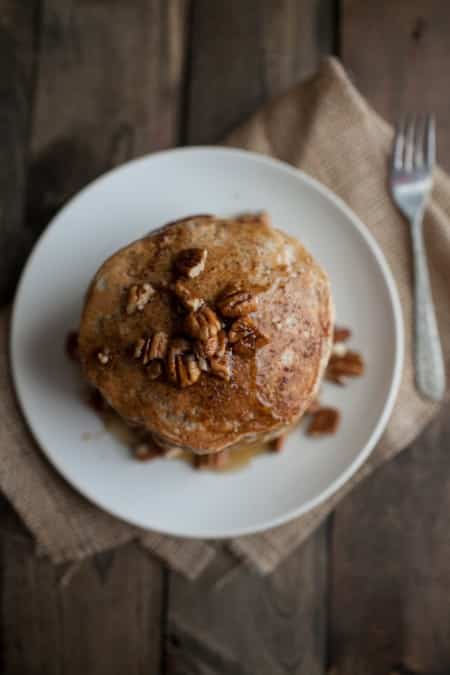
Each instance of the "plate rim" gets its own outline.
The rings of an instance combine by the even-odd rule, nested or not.
[[[377,444],[390,418],[399,390],[403,371],[404,357],[404,320],[396,282],[381,248],[365,224],[346,202],[320,181],[287,162],[261,153],[233,147],[208,145],[171,148],[141,155],[107,171],[88,183],[65,203],[50,220],[34,244],[22,269],[14,296],[11,316],[9,342],[9,360],[14,388],[20,408],[28,428],[38,447],[50,464],[72,488],[88,501],[121,521],[148,531],[152,531],[171,536],[195,539],[220,540],[255,534],[275,528],[307,513],[324,502],[346,484],[367,459]],[[219,533],[180,530],[176,528],[160,528],[143,524],[140,519],[123,515],[110,506],[106,506],[72,480],[52,456],[41,441],[29,418],[22,394],[19,374],[19,356],[16,351],[14,336],[18,330],[17,324],[22,292],[26,285],[28,273],[51,231],[57,224],[60,217],[90,190],[107,181],[111,176],[138,164],[159,159],[163,156],[178,154],[207,154],[211,152],[248,158],[289,174],[302,182],[321,195],[344,214],[361,236],[377,263],[387,290],[392,310],[395,341],[394,348],[394,365],[384,407],[367,441],[350,464],[323,490],[315,497],[308,500],[301,506],[290,510],[259,525],[239,527]]]

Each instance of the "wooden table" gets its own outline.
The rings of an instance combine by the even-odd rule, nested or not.
[[[3,254],[0,290],[2,302],[9,301],[21,266],[38,234],[66,199],[103,171],[137,155],[179,144],[214,143],[263,102],[314,71],[322,54],[337,53],[373,106],[391,121],[403,110],[434,110],[439,120],[439,160],[450,169],[449,65],[450,61],[450,4],[441,0],[67,0],[0,0],[0,149],[0,235]],[[331,664],[339,667],[339,675],[383,674],[398,660],[419,671],[450,671],[450,540],[448,522],[450,510],[450,424],[447,410],[413,446],[355,490],[318,532],[267,579],[242,569],[229,576],[226,585],[216,582],[232,563],[226,554],[220,555],[210,570],[195,583],[188,582],[130,544],[82,563],[68,584],[65,571],[35,557],[29,535],[6,503],[2,503],[0,524],[1,622],[0,671],[5,674],[113,674],[242,675],[323,674]]]

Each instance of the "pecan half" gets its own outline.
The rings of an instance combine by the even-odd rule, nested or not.
[[[176,338],[170,342],[167,353],[167,371],[169,379],[172,383],[176,384],[178,380],[177,369],[177,364],[176,360],[178,356],[188,352],[191,346],[189,342],[183,338]]]
[[[333,338],[333,342],[335,343],[346,342],[351,336],[351,330],[345,327],[335,326],[334,329]]]
[[[312,436],[317,436],[335,433],[338,427],[340,419],[340,414],[337,409],[324,407],[316,411],[312,416],[312,418],[306,433]]]
[[[142,461],[148,461],[156,458],[161,455],[159,448],[155,445],[151,443],[142,442],[135,446],[133,451],[135,459]]]
[[[173,286],[173,290],[176,296],[180,301],[185,308],[194,312],[198,311],[204,303],[203,299],[196,296],[191,291],[182,280],[178,280]]]
[[[257,350],[269,343],[268,338],[260,332],[252,320],[248,317],[241,317],[233,322],[228,334],[228,340],[233,346],[233,351],[243,356],[249,356]]]
[[[175,265],[176,269],[180,274],[189,278],[194,278],[200,275],[204,270],[208,253],[206,249],[196,248],[190,248],[181,251],[176,258]]]
[[[168,346],[168,335],[162,331],[160,331],[155,333],[152,337],[146,338],[140,338],[135,345],[134,358],[142,360],[143,365],[147,365],[151,361],[158,359],[164,359],[166,355]]]
[[[204,305],[196,312],[191,312],[186,318],[184,322],[184,329],[189,336],[205,341],[214,336],[221,330],[221,324],[215,312],[208,306]]]
[[[225,317],[230,318],[234,318],[246,315],[256,311],[257,307],[257,298],[255,293],[251,291],[242,289],[242,288],[236,285],[228,285],[219,297],[217,301],[217,306],[221,314]]]
[[[217,353],[218,347],[218,335],[213,335],[206,340],[196,340],[194,346],[194,351],[196,355],[200,358],[207,359],[213,356]]]
[[[209,364],[211,373],[218,378],[227,381],[231,380],[232,370],[232,364],[231,353],[228,351],[221,356],[215,356],[209,359]]]
[[[163,331],[159,331],[154,334],[150,340],[150,343],[147,357],[149,361],[156,359],[164,359],[166,355],[167,351],[169,338],[167,334]]]
[[[273,452],[280,452],[282,449],[285,443],[287,438],[286,434],[282,434],[270,442],[270,451]]]
[[[364,362],[361,355],[357,352],[348,350],[344,355],[332,354],[329,361],[326,371],[326,377],[328,380],[340,385],[344,384],[343,377],[356,377],[362,375],[364,371]]]
[[[201,371],[198,365],[195,355],[191,353],[176,356],[176,368],[177,384],[182,388],[190,386],[197,382],[201,375]]]
[[[128,315],[133,315],[137,310],[142,312],[145,306],[149,301],[151,296],[155,293],[155,289],[148,283],[143,283],[145,284],[131,286],[128,293],[128,297],[126,311]]]

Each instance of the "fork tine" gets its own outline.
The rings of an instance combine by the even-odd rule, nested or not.
[[[414,143],[414,168],[419,169],[423,168],[424,162],[425,132],[426,118],[422,115],[417,117],[416,122],[415,134]]]
[[[404,159],[404,170],[412,170],[413,166],[414,147],[415,127],[415,119],[413,115],[408,116],[406,124],[405,142]]]
[[[403,118],[398,121],[396,125],[396,129],[394,139],[394,144],[392,156],[392,164],[395,169],[400,169],[403,164],[403,159],[405,140],[405,119]]]
[[[436,146],[436,130],[435,119],[433,115],[428,114],[426,117],[425,126],[425,161],[427,168],[431,170],[433,167],[435,162]]]

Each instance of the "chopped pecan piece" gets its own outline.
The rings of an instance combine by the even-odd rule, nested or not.
[[[273,452],[280,452],[282,449],[285,443],[286,439],[286,434],[282,434],[270,442],[270,450]]]
[[[173,290],[175,294],[185,308],[194,312],[198,311],[204,303],[203,299],[196,296],[191,291],[182,280],[178,280],[173,286]]]
[[[166,355],[168,346],[168,335],[162,331],[158,331],[151,337],[148,352],[148,357],[147,357],[149,361],[156,359],[164,359]]]
[[[203,271],[205,267],[207,256],[207,250],[199,248],[191,248],[180,251],[176,259],[175,266],[177,271],[182,275],[189,278],[194,278],[200,275]]]
[[[111,359],[111,355],[110,351],[108,347],[103,347],[102,350],[98,351],[97,354],[97,358],[101,365],[107,365]]]
[[[161,453],[158,447],[152,443],[142,442],[137,445],[134,449],[134,456],[137,460],[142,461],[148,461],[156,458],[161,455]]]
[[[148,367],[146,372],[150,380],[155,380],[162,374],[163,368],[161,361],[157,360],[153,360],[155,361],[151,361]]]
[[[198,359],[206,360],[214,356],[221,357],[225,354],[227,343],[227,337],[224,330],[220,330],[218,334],[212,336],[205,341],[200,340],[196,340],[194,347],[194,351]]]
[[[144,307],[148,303],[150,298],[155,292],[154,288],[148,283],[143,283],[145,284],[131,286],[128,293],[128,297],[126,311],[128,315],[134,314],[137,311],[143,311]]]
[[[183,338],[176,338],[170,342],[167,353],[167,369],[169,380],[176,384],[178,380],[177,369],[177,364],[176,360],[178,356],[190,351],[191,346],[189,342]]]
[[[215,356],[209,359],[209,362],[211,373],[220,379],[227,381],[231,380],[232,370],[232,364],[231,353],[227,351],[221,356]]]
[[[168,335],[162,331],[160,331],[155,333],[152,337],[146,338],[140,338],[135,345],[134,358],[142,360],[143,365],[147,365],[151,361],[158,359],[164,359],[166,355],[168,346]]]
[[[307,434],[313,436],[317,436],[335,433],[338,427],[340,419],[340,414],[338,410],[330,407],[322,407],[313,414],[312,418],[307,430]]]
[[[197,382],[201,375],[201,371],[198,365],[195,355],[191,353],[176,356],[176,370],[177,384],[182,388],[190,386]]]
[[[258,349],[266,345],[269,341],[267,337],[260,332],[252,320],[248,317],[241,317],[233,322],[228,334],[228,340],[233,346],[233,350],[237,353],[243,356],[249,356]]]
[[[334,329],[333,338],[333,342],[335,343],[346,342],[351,336],[351,330],[345,327],[335,326]]]
[[[349,350],[342,356],[334,354],[331,355],[326,372],[326,377],[328,380],[340,385],[344,384],[343,377],[356,377],[362,375],[364,371],[364,361],[359,353]]]
[[[192,312],[185,318],[184,327],[187,334],[204,342],[214,335],[215,337],[221,329],[221,324],[215,312],[208,306],[204,305],[196,312]]]
[[[213,335],[204,341],[200,340],[196,340],[194,347],[194,351],[196,355],[200,358],[207,359],[213,356],[217,353],[218,347],[218,335]]]
[[[148,338],[140,338],[137,342],[135,346],[134,353],[134,358],[139,359],[143,356],[148,340]]]
[[[217,306],[220,312],[224,317],[233,318],[244,316],[256,311],[257,307],[257,298],[255,293],[251,291],[242,289],[241,287],[234,285],[229,285],[218,298],[217,302]]]

